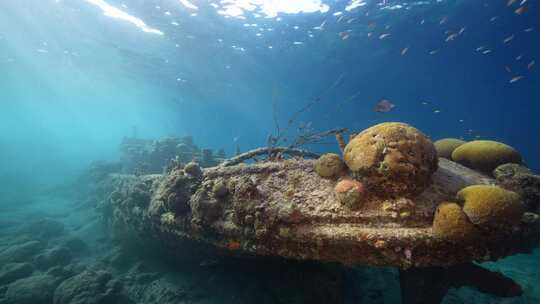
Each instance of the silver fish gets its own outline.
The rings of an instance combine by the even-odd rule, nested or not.
[[[510,79],[509,83],[514,83],[522,79],[524,77],[522,76],[515,76],[517,77],[512,77],[514,78]]]
[[[395,106],[394,104],[389,101],[385,99],[384,99],[380,101],[375,105],[374,110],[376,112],[383,113],[390,112]]]
[[[409,47],[407,47],[403,49],[402,48],[401,55],[402,56],[406,55],[407,51],[408,53]]]
[[[513,40],[514,39],[514,35],[512,33],[512,35],[508,37],[503,40],[503,44],[504,42],[505,44]]]

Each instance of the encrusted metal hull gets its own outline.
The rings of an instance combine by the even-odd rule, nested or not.
[[[360,264],[382,266],[395,266],[401,268],[456,265],[476,261],[486,261],[532,250],[540,241],[540,224],[536,222],[524,222],[501,232],[484,234],[479,238],[457,242],[438,238],[433,235],[431,227],[435,210],[442,201],[455,200],[455,193],[467,185],[496,183],[493,179],[448,160],[440,159],[438,171],[433,175],[431,186],[417,197],[391,197],[369,196],[360,209],[351,210],[343,206],[336,197],[334,190],[337,180],[321,178],[313,169],[313,160],[290,160],[204,169],[201,176],[189,176],[179,169],[164,175],[133,176],[111,175],[108,182],[115,189],[100,206],[106,220],[116,228],[127,228],[175,247],[187,239],[230,254],[248,254],[310,260],[333,261],[349,265]]]

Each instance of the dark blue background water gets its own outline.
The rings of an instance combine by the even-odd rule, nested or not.
[[[200,146],[225,149],[228,154],[233,154],[238,144],[242,150],[265,145],[268,135],[274,131],[273,109],[275,105],[281,128],[294,116],[292,138],[298,124],[311,122],[314,129],[322,131],[337,127],[344,127],[357,131],[382,121],[402,121],[414,125],[434,139],[445,137],[496,139],[516,147],[535,170],[540,168],[537,118],[540,114],[537,66],[527,70],[527,63],[539,57],[540,15],[536,1],[526,1],[527,12],[521,15],[513,13],[521,1],[508,8],[505,1],[448,1],[398,2],[366,1],[366,5],[347,11],[343,10],[350,1],[323,1],[330,9],[324,13],[278,14],[280,19],[259,17],[247,12],[245,20],[218,14],[210,1],[194,1],[197,11],[186,7],[176,0],[144,1],[140,0],[108,1],[110,5],[144,21],[149,28],[161,31],[163,35],[144,32],[133,23],[104,15],[99,6],[86,0],[4,1],[0,4],[0,148],[0,182],[13,188],[58,183],[70,178],[93,159],[117,159],[119,141],[136,126],[140,137],[160,137],[170,135],[193,135]],[[374,113],[373,106],[384,97],[397,105],[390,113]],[[320,151],[337,150],[331,137],[327,144],[308,147]],[[445,42],[447,29],[457,33],[463,26],[466,30],[453,41]],[[475,49],[484,45],[493,52],[485,55]],[[296,117],[295,112],[312,102],[313,106]],[[524,75],[520,81],[510,84],[509,80],[516,75]],[[349,38],[343,41],[338,33],[349,31]],[[516,37],[506,45],[502,41],[513,33]],[[378,39],[382,33],[391,33],[390,38]],[[432,56],[428,53],[439,48],[441,52]],[[400,53],[405,47],[409,48],[404,57]],[[312,29],[325,22],[322,30]],[[514,74],[504,71],[508,65]],[[332,15],[341,11],[344,17]]]

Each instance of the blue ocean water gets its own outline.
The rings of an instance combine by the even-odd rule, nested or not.
[[[537,0],[426,0],[422,1],[364,0],[154,0],[3,0],[0,5],[0,207],[6,215],[21,216],[21,208],[49,216],[67,213],[62,202],[46,191],[69,184],[95,160],[115,161],[120,157],[119,145],[126,135],[154,139],[170,136],[192,136],[199,146],[216,150],[224,149],[227,156],[266,145],[270,135],[276,135],[277,128],[287,131],[287,141],[293,141],[304,128],[320,132],[338,127],[358,131],[380,122],[399,121],[411,124],[433,139],[448,137],[497,140],[516,147],[532,170],[540,171],[539,115],[540,55],[540,12]],[[444,303],[540,303],[537,255],[510,258],[494,265],[525,286],[525,295],[518,299],[499,299],[464,289],[450,292]],[[332,137],[304,147],[317,152],[339,151]],[[363,295],[360,303],[394,303],[396,296],[368,296]],[[388,112],[376,112],[373,107],[382,100],[387,100],[396,106]],[[85,219],[73,215],[67,219],[67,226],[85,226]],[[373,288],[384,290],[384,272]],[[355,277],[369,278],[371,269]]]

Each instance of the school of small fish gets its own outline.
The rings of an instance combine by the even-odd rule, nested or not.
[[[423,18],[417,21],[418,25],[424,27],[432,26],[443,34],[439,45],[433,45],[425,52],[431,56],[448,53],[443,51],[455,45],[463,45],[470,42],[476,31],[476,27],[466,27],[450,15],[446,16]],[[486,60],[500,60],[500,56],[506,56],[519,45],[523,45],[523,41],[534,38],[527,35],[536,31],[535,27],[529,26],[517,31],[507,32],[500,36],[499,41],[480,41],[473,49],[472,53],[486,56]],[[535,70],[536,63],[531,52],[525,52],[509,55],[510,60],[505,64],[501,74],[511,86],[526,81]],[[523,18],[519,17],[528,14],[530,8],[527,0],[508,0],[506,4],[508,12],[489,17],[485,22],[502,28],[507,18]],[[398,32],[389,26],[372,21],[368,21],[365,27],[368,39],[373,37],[377,40],[388,40],[391,44],[402,39]],[[411,43],[401,45],[397,52],[401,57],[422,55],[422,48]],[[380,99],[373,108],[374,113],[387,113],[395,110],[396,105],[388,99]],[[337,22],[346,25],[356,26],[362,23],[362,18],[354,17],[348,18],[341,14],[337,18]],[[339,32],[338,36],[343,40],[356,39],[365,35],[352,35],[357,30],[352,28]],[[422,100],[420,104],[434,115],[441,114],[445,109]],[[476,131],[472,129],[466,129],[467,136],[480,138]],[[391,7],[390,1],[379,2],[382,8]],[[326,19],[322,24],[314,29],[323,30],[327,22]],[[466,122],[462,117],[456,120],[462,125]],[[492,2],[485,2],[483,7],[489,7]],[[370,17],[369,12],[364,12],[364,17]]]
[[[367,22],[367,37],[370,38],[374,35],[380,40],[394,39],[389,25],[379,25],[373,21]],[[526,66],[526,71],[512,63],[504,66],[505,71],[510,75],[509,83],[513,84],[525,78],[522,72],[525,72],[534,70],[535,60],[530,58]],[[461,36],[465,35],[467,27],[465,26],[456,27],[444,30],[444,44],[454,43],[459,40]],[[528,12],[527,0],[507,0],[506,5],[514,15],[522,15]],[[476,52],[482,55],[488,55],[498,51],[494,44],[489,47],[486,45],[482,45],[475,48]],[[509,33],[501,38],[503,46],[512,44],[514,40],[521,39],[518,33]],[[435,20],[437,26],[442,28],[450,26],[453,22],[451,16],[443,16]],[[348,40],[351,36],[352,30],[350,29],[338,33],[339,37],[343,40]],[[434,48],[426,52],[431,56],[439,54],[444,47],[442,44],[440,48]],[[406,56],[409,52],[411,45],[401,47],[399,53],[402,57]],[[489,17],[489,23],[494,23],[502,17],[502,15]],[[349,24],[355,23],[359,18],[354,17],[349,19],[344,23]],[[534,31],[534,27],[528,27],[523,29],[523,33],[530,33]],[[423,18],[418,22],[422,26],[428,24],[427,19]],[[340,13],[337,22],[343,21],[346,16]],[[381,3],[382,7],[390,6],[389,1],[385,1]],[[519,61],[523,58],[524,54],[519,54],[514,60]],[[314,29],[323,29],[326,23],[326,19],[320,26]],[[377,28],[383,29],[382,33],[376,34]],[[486,2],[483,7],[487,7],[490,5]],[[364,14],[367,18],[370,12]],[[516,75],[516,71],[521,71],[520,73]]]

